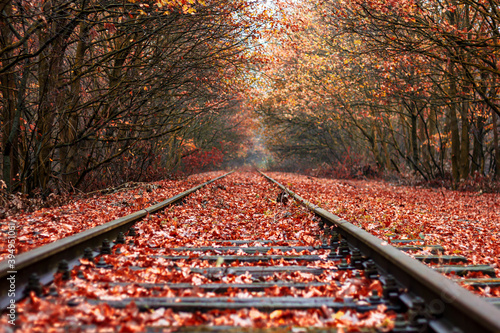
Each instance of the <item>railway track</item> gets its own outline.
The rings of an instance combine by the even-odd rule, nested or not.
[[[16,298],[8,296],[10,269],[5,262],[0,262],[1,290],[1,304],[4,309],[14,300],[16,305],[16,322],[19,331],[55,331],[242,332],[325,332],[341,326],[348,330],[407,332],[500,332],[500,311],[420,262],[438,262],[442,271],[450,267],[455,271],[479,270],[491,274],[489,267],[458,266],[465,258],[450,256],[430,255],[412,258],[404,253],[425,246],[398,244],[396,248],[322,209],[311,204],[264,174],[260,176],[222,176],[180,194],[159,204],[101,226],[20,255],[16,259]],[[439,252],[439,245],[426,246],[429,251]],[[484,286],[486,280],[469,282]]]

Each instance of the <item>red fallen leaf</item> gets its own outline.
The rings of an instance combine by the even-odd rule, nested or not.
[[[135,302],[133,301],[129,303],[124,309],[126,312],[133,313],[135,316],[139,311]]]
[[[383,287],[380,281],[378,280],[374,280],[370,285],[368,288],[371,293],[372,290],[376,290],[380,296],[381,295],[383,294]]]
[[[228,324],[228,319],[225,317],[216,317],[218,318],[214,318],[214,325],[219,326],[224,326]]]
[[[267,317],[262,313],[254,308],[251,308],[248,314],[249,318],[250,318],[255,321],[257,320],[264,319]]]
[[[35,293],[36,292],[32,291],[31,290],[29,298],[31,307],[31,309],[35,311],[39,311],[42,304],[41,300],[40,299]]]
[[[272,312],[271,312],[269,316],[270,319],[274,319],[282,317],[283,313],[283,310],[276,310]]]
[[[321,308],[322,313],[325,319],[326,318],[331,318],[333,314],[333,311],[325,305],[322,305]]]
[[[79,260],[80,264],[83,265],[89,265],[93,266],[95,265],[94,262],[92,262],[87,259],[82,258],[80,259]]]
[[[127,322],[125,323],[123,323],[119,326],[121,327],[119,331],[121,333],[129,333],[140,332],[144,330],[144,325],[140,325],[136,323],[132,322],[133,323]]]

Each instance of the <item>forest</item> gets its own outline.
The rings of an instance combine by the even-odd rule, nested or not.
[[[498,119],[500,114],[498,103],[498,4],[492,1],[324,1],[320,3],[305,2],[301,17],[305,17],[302,29],[294,34],[293,44],[276,46],[282,60],[281,65],[269,68],[274,78],[273,88],[263,101],[258,111],[264,123],[274,134],[269,141],[269,148],[279,155],[322,164],[340,176],[350,176],[372,170],[358,166],[373,164],[377,172],[382,170],[404,175],[415,175],[428,182],[446,180],[453,188],[470,179],[491,179],[499,175]]]
[[[2,101],[2,177],[8,190],[26,193],[47,193],[75,188],[86,190],[124,182],[165,176],[182,162],[188,171],[221,161],[223,151],[237,151],[245,134],[234,130],[246,122],[238,80],[242,79],[242,72],[253,60],[251,40],[258,36],[264,20],[250,2],[242,1],[109,1],[1,1],[1,65],[0,70]]]
[[[500,13],[497,2],[485,0],[422,1],[418,0],[288,0],[266,1],[240,0],[0,0],[1,191],[43,196],[70,191],[89,191],[132,181],[147,181],[188,173],[245,165],[347,178],[378,176],[409,178],[458,188],[471,181],[493,184],[500,174],[498,70]]]

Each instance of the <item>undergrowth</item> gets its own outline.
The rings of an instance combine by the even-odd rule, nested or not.
[[[314,177],[349,180],[370,179],[379,179],[399,185],[416,186],[427,188],[444,188],[453,190],[486,193],[500,193],[500,177],[495,178],[493,175],[484,175],[477,173],[464,180],[454,184],[449,174],[444,177],[426,180],[416,173],[408,172],[403,174],[392,171],[382,171],[375,165],[367,163],[361,163],[357,164],[355,160],[346,160],[347,163],[343,163],[332,165],[324,163],[315,168],[304,168],[299,172]],[[291,169],[286,171],[293,172]]]
[[[21,213],[28,213],[43,208],[63,205],[72,199],[72,196],[56,194],[52,193],[47,196],[42,195],[41,192],[35,191],[32,196],[28,196],[28,194],[16,193],[8,193],[6,190],[6,186],[4,181],[0,179],[0,218],[5,218],[11,215]]]

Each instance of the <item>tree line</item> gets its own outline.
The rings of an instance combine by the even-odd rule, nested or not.
[[[498,132],[500,112],[498,88],[500,80],[499,61],[499,33],[500,13],[495,1],[461,0],[433,1],[405,0],[386,1],[380,0],[327,0],[320,3],[303,2],[295,14],[303,19],[301,27],[291,34],[291,43],[274,45],[271,51],[282,56],[280,63],[266,68],[269,78],[267,87],[257,108],[267,132],[267,142],[278,158],[285,159],[291,157],[308,162],[333,164],[344,163],[347,156],[356,156],[366,163],[376,164],[379,169],[404,174],[411,172],[426,180],[450,179],[454,185],[473,176],[500,177],[500,152]]]
[[[229,2],[220,0],[193,1],[83,0],[70,1],[60,0],[0,0],[0,34],[1,154],[2,178],[9,191],[32,193],[36,190],[47,194],[52,191],[140,179],[144,173],[173,169],[186,156],[195,154],[207,147],[216,149],[223,154],[223,145],[239,143],[237,127],[233,121],[241,100],[241,92],[235,83],[249,63],[254,62],[255,48],[250,41],[259,36],[260,14],[251,1],[237,0]]]

